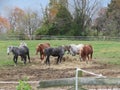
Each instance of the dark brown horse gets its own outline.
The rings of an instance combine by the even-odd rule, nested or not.
[[[86,61],[87,64],[89,60],[92,60],[93,51],[93,47],[90,45],[84,45],[82,49],[81,49],[79,54],[80,54],[82,60],[85,61]],[[87,59],[88,59],[88,60],[87,61]]]
[[[43,44],[39,44],[36,48],[36,55],[37,55],[39,51],[40,53],[40,59],[43,60],[45,56],[44,49],[48,48],[49,46],[50,48],[50,44],[48,43],[41,43]]]

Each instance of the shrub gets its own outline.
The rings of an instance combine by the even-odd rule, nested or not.
[[[20,79],[19,84],[16,88],[16,90],[32,90],[32,88],[30,84],[25,80],[21,80]]]

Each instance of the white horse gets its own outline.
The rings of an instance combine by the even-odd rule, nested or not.
[[[84,46],[84,44],[80,44],[76,45],[74,44],[70,44],[69,47],[70,55],[71,53],[74,57],[76,54],[80,54],[80,52]]]
[[[19,47],[26,46],[28,45],[23,41],[22,41],[19,46]]]

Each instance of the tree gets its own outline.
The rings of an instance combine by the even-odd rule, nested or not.
[[[67,8],[68,8],[68,0],[50,0],[49,7],[49,16],[51,20],[53,20],[58,12],[60,7],[61,7],[61,5]]]
[[[29,36],[29,39],[33,39],[34,32],[41,26],[42,20],[41,21],[40,17],[37,12],[31,11],[33,10],[30,10],[26,11],[23,22],[24,25],[23,25],[25,29],[25,33]]]
[[[65,6],[61,5],[59,9],[58,8],[58,13],[56,15],[54,25],[53,33],[55,32],[59,32],[56,34],[61,35],[71,35],[72,19],[72,18],[71,14]]]
[[[12,10],[11,11],[9,14],[9,18],[8,16],[10,24],[10,31],[8,31],[8,35],[9,34],[17,35],[24,34],[24,30],[23,32],[24,28],[22,27],[23,23],[22,24],[23,18],[25,13],[24,10],[23,10],[18,7],[16,7]],[[23,37],[23,36],[22,35],[22,37]]]
[[[108,8],[106,16],[107,18],[105,19],[107,19],[105,23],[106,23],[106,29],[104,34],[106,35],[115,36],[120,36],[120,0],[111,0],[111,2],[108,6]]]
[[[95,24],[93,26],[95,30],[96,28],[97,32],[96,34],[97,36],[102,33],[102,35],[105,30],[106,24],[105,25],[106,20],[106,16],[107,8],[101,8],[99,12],[98,13],[98,17],[95,19],[93,24]],[[101,33],[100,34],[100,32],[101,32]]]
[[[111,2],[108,6],[107,8],[101,9],[100,14],[99,12],[99,17],[97,18],[95,24],[96,22],[96,27],[98,31],[102,31],[103,35],[106,36],[120,36],[120,23],[119,25],[120,21],[120,16],[119,18],[120,14],[120,0],[111,0]]]
[[[40,17],[38,13],[31,10],[25,11],[17,7],[18,8],[13,9],[13,12],[12,10],[9,16],[9,19],[11,27],[11,32],[17,34],[21,36],[20,38],[23,38],[24,36],[30,38],[28,39],[33,39],[33,35],[36,29],[40,27],[41,21]]]
[[[8,30],[10,29],[10,25],[9,21],[5,18],[1,16],[0,17],[0,33],[4,33]]]
[[[74,31],[74,35],[83,35],[81,36],[86,35],[86,30],[85,32],[86,28],[87,28],[91,25],[92,24],[90,24],[92,19],[97,11],[98,7],[99,0],[73,0],[74,2],[74,7],[75,5],[74,11],[74,15],[73,13],[74,17],[74,23],[73,28],[75,32]]]
[[[70,16],[70,13],[67,8],[68,6],[67,0],[50,0],[49,7],[48,6],[45,10],[44,16],[43,14],[44,18],[44,20],[43,24],[41,28],[37,30],[37,34],[41,34],[54,35],[63,35],[68,33],[68,30],[70,30],[71,24],[70,26],[71,21],[72,20],[70,20],[72,16]]]

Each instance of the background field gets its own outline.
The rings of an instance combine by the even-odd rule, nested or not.
[[[120,42],[110,41],[81,41],[77,40],[79,41],[71,40],[31,40],[31,41],[29,40],[24,42],[28,43],[27,44],[30,50],[30,56],[33,57],[39,57],[35,55],[35,50],[36,46],[40,43],[48,42],[50,43],[52,47],[56,47],[61,45],[76,44],[82,43],[85,44],[90,44],[92,45],[94,49],[94,53],[93,57],[95,60],[96,58],[98,62],[110,64],[120,65]],[[0,66],[7,66],[12,65],[14,64],[12,58],[12,56],[13,58],[12,53],[8,56],[6,52],[7,47],[11,45],[18,46],[19,46],[19,45],[21,41],[17,40],[9,41],[9,40],[7,41],[0,41],[0,48],[1,46],[0,55]]]
[[[15,67],[14,65],[12,52],[10,55],[7,55],[6,50],[7,52],[7,47],[11,45],[18,46],[20,46],[19,45],[21,41],[19,40],[8,40],[6,41],[0,41],[0,81],[18,81],[26,77],[27,77],[29,81],[35,81],[53,79],[66,78],[75,77],[75,71],[76,67],[96,73],[101,74],[108,77],[120,77],[120,69],[119,71],[120,65],[120,42],[110,41],[88,41],[70,40],[29,40],[25,40],[30,50],[31,62],[32,63],[28,63],[25,65],[23,65],[23,63],[20,59],[19,57],[18,61],[18,65]],[[87,64],[84,62],[80,62],[79,60],[79,56],[73,56],[66,54],[64,56],[65,61],[58,65],[54,64],[56,63],[56,58],[52,57],[50,57],[51,65],[49,66],[42,63],[41,62],[39,56],[40,55],[35,55],[36,47],[39,43],[43,43],[45,42],[49,42],[51,45],[51,47],[56,47],[61,45],[76,44],[82,43],[85,44],[90,44],[92,45],[94,49],[93,62],[88,64]],[[0,84],[0,89],[9,90],[16,90],[16,84],[8,84],[10,85],[4,84]],[[34,85],[32,85],[33,90],[36,90],[38,83]],[[92,75],[84,74],[84,76],[90,77]],[[53,90],[55,89],[50,89]],[[65,90],[67,89],[62,89]]]

